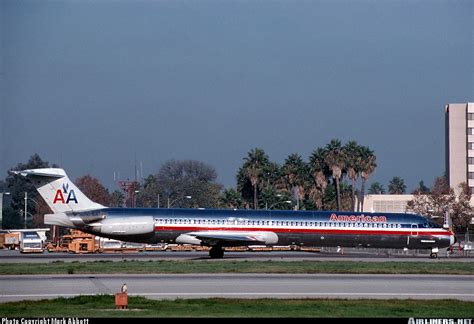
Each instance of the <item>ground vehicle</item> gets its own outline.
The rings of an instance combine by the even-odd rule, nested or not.
[[[28,231],[26,232],[21,232],[20,251],[22,253],[43,253],[44,249],[43,248],[43,242],[41,238],[37,232],[32,231]]]
[[[19,248],[20,242],[20,234],[19,232],[15,232],[11,233],[12,232],[8,232],[4,233],[0,233],[0,248],[6,248],[4,249],[14,250]]]

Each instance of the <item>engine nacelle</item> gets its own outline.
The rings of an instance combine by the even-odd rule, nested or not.
[[[113,217],[107,218],[94,225],[98,225],[97,232],[108,235],[121,236],[135,235],[150,234],[154,232],[154,224],[153,217],[149,216],[136,216],[132,217]]]

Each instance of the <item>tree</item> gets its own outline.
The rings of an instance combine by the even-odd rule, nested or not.
[[[374,154],[374,152],[367,147],[361,145],[360,150],[361,156],[361,160],[360,169],[362,182],[361,187],[360,194],[361,199],[359,201],[361,202],[361,206],[360,210],[362,211],[364,207],[365,188],[365,184],[370,176],[375,170],[376,166],[376,157]]]
[[[125,205],[125,196],[122,191],[116,190],[112,192],[110,196],[110,201],[109,206],[112,207],[124,207]]]
[[[385,190],[383,186],[383,185],[378,182],[373,182],[369,188],[368,193],[371,194],[385,194]]]
[[[45,213],[50,213],[51,211],[43,199],[37,192],[33,184],[23,176],[11,174],[10,172],[5,181],[6,189],[10,194],[11,205],[6,207],[3,213],[4,227],[7,228],[15,228],[24,227],[24,215],[25,193],[26,191],[29,203],[27,203],[27,215],[32,215],[32,218],[28,222],[28,228],[33,223],[38,226],[42,226],[42,220]],[[51,167],[48,162],[42,160],[38,154],[33,154],[29,159],[27,163],[19,163],[14,167],[10,169],[16,171],[28,169],[43,168]],[[54,163],[52,167],[57,167]]]
[[[459,184],[460,192],[457,198],[453,204],[449,215],[451,218],[453,229],[457,232],[466,232],[473,217],[474,212],[474,208],[470,205],[471,195],[471,191],[467,183],[464,182]]]
[[[356,181],[360,174],[361,168],[361,162],[362,158],[360,146],[358,145],[356,141],[349,141],[344,148],[346,152],[346,159],[347,173],[352,182],[351,210],[354,211],[356,210],[355,202],[356,186]]]
[[[412,212],[432,218],[440,224],[442,223],[446,213],[448,213],[452,221],[453,229],[457,232],[462,232],[466,231],[473,216],[474,210],[470,205],[471,192],[467,184],[462,182],[459,186],[460,192],[457,197],[452,187],[451,189],[445,176],[436,178],[430,192],[426,193],[416,192],[412,200],[407,203],[406,211]]]
[[[278,190],[285,190],[284,177],[282,173],[282,169],[277,162],[269,161],[263,165],[260,180],[258,186],[259,192],[265,188],[272,187]]]
[[[143,183],[138,190],[137,197],[137,205],[141,207],[145,207],[154,208],[164,206],[166,202],[158,198],[163,198],[163,194],[161,190],[156,176],[150,175],[145,178]],[[157,205],[159,201],[160,206]]]
[[[289,193],[285,191],[279,191],[275,188],[270,186],[262,189],[259,201],[260,205],[258,206],[262,209],[279,209],[283,210],[287,209],[292,209],[291,198]]]
[[[304,202],[305,192],[305,184],[307,181],[309,170],[308,166],[303,160],[299,154],[291,154],[285,161],[281,169],[286,191],[290,193],[297,202],[298,210],[300,206],[300,202]]]
[[[230,189],[225,189],[221,195],[220,202],[220,206],[224,208],[237,209],[243,208],[243,203],[242,198],[239,192],[233,188],[228,188]]]
[[[91,200],[95,202],[103,205],[108,206],[110,202],[110,196],[108,190],[102,185],[98,179],[90,175],[86,175],[76,179],[75,183],[78,188]]]
[[[325,162],[326,150],[323,148],[318,148],[311,153],[309,164],[309,168],[312,179],[310,183],[309,195],[314,203],[318,209],[323,209],[324,206],[323,201],[324,193],[328,184],[328,179],[330,175],[330,170]]]
[[[328,186],[325,191],[323,199],[324,203],[324,210],[335,210],[337,207],[337,203],[335,186]],[[349,185],[345,182],[341,182],[340,188],[341,200],[341,210],[350,210],[351,206],[351,189]]]
[[[239,169],[236,176],[237,184],[237,190],[243,200],[243,204],[244,204],[243,208],[250,209],[253,204],[253,188],[251,183],[248,177],[247,176],[243,166],[239,168]]]
[[[444,215],[448,205],[456,199],[453,189],[449,187],[448,180],[444,177],[437,177],[435,181],[429,194],[424,194],[419,192],[414,194],[414,199],[413,199],[407,203],[407,211],[412,211],[418,214],[424,215],[433,218],[438,218]]]
[[[404,194],[406,191],[406,186],[403,179],[397,176],[395,176],[390,180],[388,188],[389,194]]]
[[[157,185],[166,200],[166,204],[170,203],[170,207],[192,207],[213,208],[218,207],[221,185],[216,182],[217,176],[216,170],[211,166],[203,162],[194,160],[170,160],[163,164],[156,175]],[[185,199],[188,195],[192,199]]]
[[[244,164],[240,170],[243,174],[242,173],[243,177],[240,177],[240,180],[248,179],[249,180],[253,190],[253,203],[254,209],[258,209],[258,192],[259,184],[262,179],[263,170],[269,163],[269,158],[262,149],[256,148],[252,149],[244,159]],[[241,183],[238,187],[242,187]]]
[[[341,210],[341,201],[340,182],[344,171],[345,171],[347,155],[344,149],[341,144],[340,140],[336,139],[332,139],[330,143],[325,146],[326,154],[324,160],[330,170],[335,184],[336,190],[336,194],[337,210]]]
[[[422,179],[419,183],[418,187],[412,192],[412,194],[421,193],[421,194],[425,194],[430,192],[430,189],[425,185],[423,180]]]

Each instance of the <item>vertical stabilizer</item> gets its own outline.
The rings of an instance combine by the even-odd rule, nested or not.
[[[34,185],[40,194],[54,213],[74,212],[104,208],[104,206],[92,201],[80,191],[68,177],[63,169],[55,168],[43,168],[41,169],[32,169],[20,171],[12,171],[13,173],[28,177]]]

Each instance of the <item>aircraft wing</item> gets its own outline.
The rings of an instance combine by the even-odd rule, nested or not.
[[[246,231],[199,231],[195,232],[180,235],[176,240],[177,243],[188,244],[196,244],[210,246],[220,245],[221,246],[234,246],[255,245],[259,244],[266,245],[272,245],[278,243],[278,236],[272,232],[266,232],[258,231],[260,232]]]

